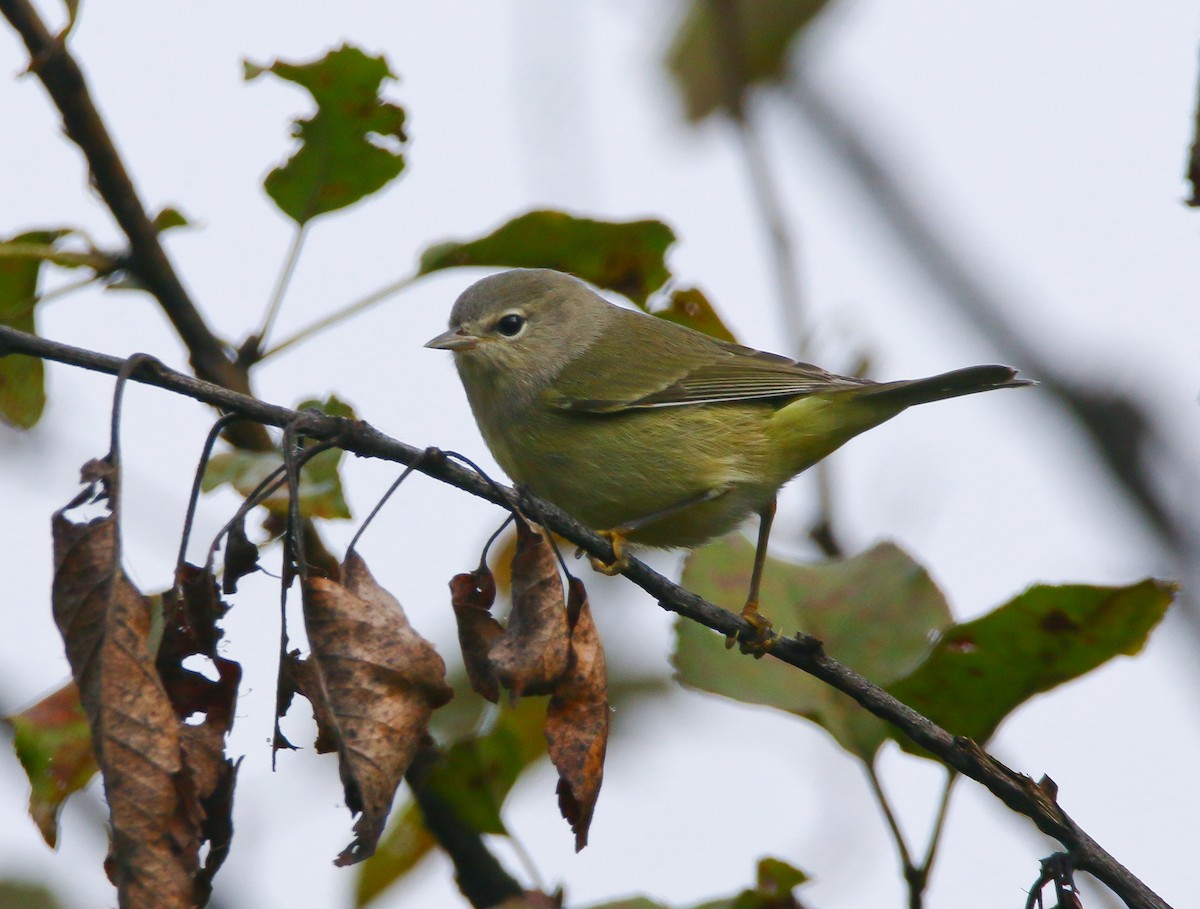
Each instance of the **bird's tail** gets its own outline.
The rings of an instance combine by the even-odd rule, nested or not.
[[[1017,378],[1017,370],[1001,365],[984,365],[960,369],[921,379],[882,383],[860,392],[864,398],[882,398],[899,409],[914,405],[997,389],[1027,386],[1038,384],[1033,381]]]

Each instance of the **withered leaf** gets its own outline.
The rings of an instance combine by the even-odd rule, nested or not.
[[[576,852],[586,846],[589,828],[601,785],[609,728],[606,663],[600,638],[592,617],[582,581],[571,577],[567,610],[571,627],[570,656],[567,670],[558,684],[548,706],[545,722],[545,731],[551,759],[559,773],[557,792],[560,809],[575,835]]]
[[[204,902],[211,888],[211,880],[227,853],[232,833],[232,797],[236,773],[235,764],[225,756],[225,738],[232,727],[241,672],[240,664],[217,655],[217,645],[223,634],[216,621],[228,610],[219,595],[215,578],[210,572],[185,563],[177,574],[175,588],[163,595],[163,633],[155,663],[177,719],[185,765],[202,808],[201,837],[211,844],[197,879],[198,892]],[[184,661],[196,655],[209,661],[217,676],[215,680],[184,666]]]
[[[333,717],[328,722],[337,744],[340,772],[349,809],[360,816],[354,826],[355,839],[336,860],[337,865],[353,864],[373,854],[397,787],[427,732],[431,712],[451,699],[452,692],[445,682],[445,665],[430,643],[413,631],[398,601],[376,583],[360,556],[351,552],[342,566],[342,584],[326,578],[309,578],[303,584],[303,604],[306,628],[319,681]]]
[[[260,569],[258,558],[259,554],[258,547],[250,541],[245,532],[245,520],[244,516],[231,526],[225,540],[224,570],[222,580],[222,592],[226,594],[236,593],[237,583],[241,578]]]
[[[155,669],[147,641],[150,629],[150,610],[147,602],[120,570],[117,525],[113,513],[77,524],[64,515],[69,506],[54,514],[52,525],[54,551],[53,610],[92,733],[93,746],[103,777],[111,820],[111,845],[105,869],[118,889],[121,907],[188,906],[198,903],[203,810],[185,762],[175,711]],[[105,490],[110,479],[102,473],[96,475]]]
[[[569,595],[565,601],[558,563],[548,538],[518,517],[516,549],[512,557],[512,611],[504,628],[489,613],[495,594],[495,581],[486,566],[454,577],[450,585],[466,669],[473,689],[495,703],[498,697],[498,683],[511,692],[514,705],[521,695],[551,695],[543,726],[550,757],[560,774],[557,792],[560,810],[574,832],[577,852],[585,846],[601,783],[609,728],[606,666],[602,645],[588,605],[586,592],[580,579],[569,578]]]
[[[293,650],[286,655],[282,666],[281,679],[287,681],[289,694],[288,701],[290,705],[290,694],[298,693],[309,700],[318,732],[314,745],[315,752],[322,754],[337,751],[338,733],[333,711],[314,660],[299,658],[299,650]],[[282,746],[277,744],[275,748],[284,747],[295,749],[289,742]],[[286,709],[277,718],[281,718]]]
[[[468,679],[473,690],[491,702],[497,703],[499,695],[499,684],[489,655],[492,648],[504,633],[504,629],[490,612],[496,593],[495,579],[485,565],[475,571],[457,575],[450,580],[451,600],[456,619],[460,646]]]
[[[567,668],[569,653],[569,635],[562,583],[553,549],[546,537],[522,520],[517,520],[517,546],[512,563],[512,608],[504,634],[490,650],[489,658],[497,678],[515,700],[524,694],[552,694]]]

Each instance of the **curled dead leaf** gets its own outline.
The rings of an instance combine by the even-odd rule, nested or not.
[[[430,643],[412,629],[398,601],[376,583],[360,556],[351,552],[342,566],[342,584],[326,578],[310,578],[303,583],[303,608],[317,679],[300,682],[305,689],[320,685],[316,698],[327,703],[323,725],[336,743],[347,805],[359,817],[354,828],[356,838],[336,860],[337,865],[353,864],[372,855],[397,788],[425,736],[432,711],[447,702],[453,694],[445,682],[445,665]]]
[[[504,635],[496,640],[489,653],[489,658],[497,679],[511,694],[514,701],[524,694],[551,694],[566,670],[569,656],[569,635],[562,582],[553,549],[546,537],[523,520],[517,520],[518,540],[512,563],[512,608]]]
[[[560,809],[575,835],[576,852],[586,846],[589,829],[601,785],[610,723],[605,655],[590,610],[585,589],[579,579],[571,577],[567,610],[571,627],[570,656],[568,667],[550,700],[545,721],[545,731],[551,759],[559,773],[557,792]]]
[[[577,850],[584,848],[602,781],[609,726],[606,665],[602,646],[581,580],[571,577],[566,600],[552,545],[544,535],[519,518],[517,522],[517,544],[512,559],[513,607],[506,627],[502,627],[489,613],[495,594],[495,582],[486,567],[455,576],[450,585],[464,660],[473,689],[495,703],[500,684],[512,693],[514,704],[521,695],[551,695],[543,727],[551,759],[560,773],[557,791],[560,809],[574,831]]]
[[[53,516],[54,563],[53,610],[90,727],[96,759],[102,773],[111,819],[111,845],[105,867],[124,907],[195,904],[200,871],[201,824],[204,813],[186,765],[175,712],[155,668],[148,644],[151,616],[148,603],[119,568],[119,543],[115,516],[111,513],[84,523],[75,523],[64,513],[86,498],[82,496]],[[106,471],[95,474],[103,488],[111,481]],[[104,498],[107,490],[91,498]]]
[[[475,571],[457,575],[450,580],[451,600],[456,619],[460,646],[468,679],[473,690],[492,703],[497,703],[499,696],[499,684],[490,657],[491,650],[504,633],[504,629],[490,612],[496,593],[495,580],[485,564]]]

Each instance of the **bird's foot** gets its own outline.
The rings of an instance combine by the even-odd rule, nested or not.
[[[742,653],[751,654],[757,659],[762,657],[766,652],[766,647],[774,636],[772,629],[772,622],[759,611],[757,600],[751,600],[746,603],[741,613],[741,617],[751,626],[751,630],[727,636],[726,641],[726,648],[731,649],[736,642]]]
[[[589,560],[593,569],[608,576],[614,576],[620,574],[629,564],[628,556],[624,552],[624,546],[626,539],[626,532],[621,529],[601,531],[598,533],[610,542],[615,558],[612,562],[606,562],[595,556],[589,556]]]

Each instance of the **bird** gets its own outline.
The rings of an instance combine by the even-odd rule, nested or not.
[[[759,590],[778,492],[787,482],[859,434],[882,423],[911,406],[974,393],[1033,384],[1005,365],[980,365],[913,380],[881,382],[837,374],[783,356],[724,341],[658,317],[611,303],[577,278],[555,270],[519,268],[493,274],[469,286],[453,304],[448,328],[424,346],[451,351],[475,421],[495,460],[515,483],[610,538],[617,561],[608,570],[621,569],[625,542],[660,548],[694,548],[736,529],[753,514],[759,517],[758,541],[743,615],[762,639],[771,625],[759,611]]]

